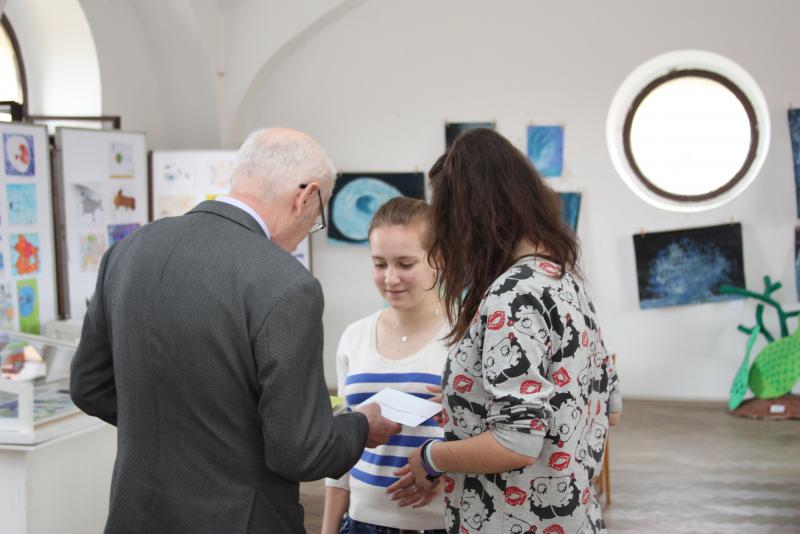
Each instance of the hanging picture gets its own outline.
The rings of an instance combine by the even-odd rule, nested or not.
[[[793,160],[794,175],[796,190],[796,205],[798,219],[800,216],[800,109],[790,109],[788,112],[788,118]]]
[[[41,330],[38,287],[36,279],[29,279],[17,281],[17,288],[20,332],[35,334],[40,334]]]
[[[56,128],[56,146],[61,155],[60,181],[58,185],[63,201],[58,207],[59,227],[63,229],[60,262],[62,286],[59,295],[59,306],[64,317],[80,320],[85,314],[87,303],[94,293],[100,260],[109,246],[109,225],[147,224],[149,210],[149,201],[146,142],[145,134],[112,130],[95,130],[72,128]]]
[[[129,234],[138,229],[141,225],[137,223],[132,224],[110,225],[108,227],[108,245],[110,246],[123,239]]]
[[[721,294],[720,289],[722,285],[745,286],[741,225],[737,223],[708,227],[633,235],[636,260],[640,305],[642,309],[728,300],[742,297]]]
[[[564,134],[562,126],[529,126],[527,130],[527,156],[542,177],[556,177],[561,176],[563,168]]]
[[[368,227],[373,215],[381,205],[392,198],[403,196],[421,199],[425,198],[423,173],[341,173],[338,178],[329,203],[329,213],[328,236],[331,241],[341,243],[366,244]]]
[[[445,135],[446,147],[450,147],[457,138],[462,134],[468,131],[481,128],[491,129],[495,129],[495,124],[492,122],[461,122],[457,123],[445,123]]]
[[[795,265],[796,287],[798,298],[800,301],[800,226],[795,226]]]
[[[33,135],[21,133],[3,133],[3,147],[6,175],[10,177],[18,176],[25,177],[33,177],[36,173],[36,168],[34,140]]]
[[[564,221],[574,232],[577,231],[577,227],[580,209],[581,199],[581,192],[559,192],[560,200],[561,198],[562,216]]]
[[[203,201],[215,199],[220,196],[227,195],[231,188],[231,179],[237,155],[236,150],[183,150],[181,151],[153,151],[151,160],[153,219],[183,215]],[[310,238],[305,238],[291,254],[310,271]]]
[[[22,330],[38,334],[40,324],[57,318],[57,289],[55,279],[57,264],[55,258],[53,212],[53,197],[46,127],[19,123],[0,123],[3,163],[0,167],[0,177],[3,183],[0,190],[0,272],[0,330]],[[21,295],[18,290],[18,282],[25,288]]]

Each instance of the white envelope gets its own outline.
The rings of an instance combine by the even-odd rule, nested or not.
[[[378,403],[381,408],[381,414],[388,419],[409,427],[416,427],[441,411],[441,405],[391,388],[384,388],[360,404],[359,407],[371,403]]]

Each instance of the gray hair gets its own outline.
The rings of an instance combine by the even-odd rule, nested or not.
[[[335,167],[324,149],[310,137],[297,131],[277,129],[258,129],[250,134],[239,149],[233,172],[232,190],[246,190],[263,198],[268,199],[286,191],[297,188],[302,183],[315,180],[324,184],[328,180],[332,185],[336,177]]]

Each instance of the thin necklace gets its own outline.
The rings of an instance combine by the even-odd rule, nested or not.
[[[387,317],[388,321],[395,331],[395,335],[397,335],[400,329],[400,325],[396,322],[391,320],[391,318]],[[413,325],[412,332],[416,331],[428,321],[426,317],[425,319],[419,321]],[[409,334],[404,334],[400,333],[399,338],[402,343],[406,343],[410,337]],[[432,312],[433,317],[440,317],[441,312],[438,306]]]

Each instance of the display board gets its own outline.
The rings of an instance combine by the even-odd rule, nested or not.
[[[0,188],[0,330],[15,330],[36,334],[40,333],[42,324],[57,317],[56,264],[53,230],[53,209],[51,189],[51,174],[48,141],[45,127],[12,123],[0,123],[3,156],[2,175],[3,184]]]
[[[231,183],[231,177],[237,154],[235,150],[183,150],[181,151],[153,151],[151,155],[151,167],[153,219],[181,215],[191,210],[200,202],[228,194]],[[311,270],[309,238],[305,238],[292,255],[308,269]]]
[[[56,133],[56,183],[57,190],[56,215],[60,225],[60,231],[57,237],[60,275],[59,311],[63,317],[82,319],[94,290],[101,258],[109,246],[148,222],[149,197],[147,176],[146,139],[143,133],[67,128],[57,128]]]

